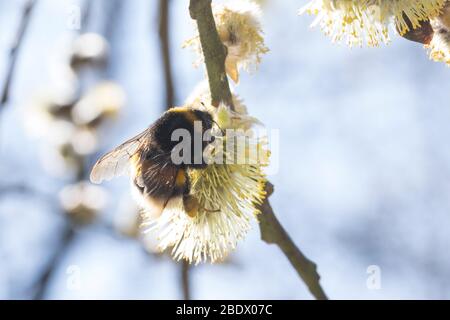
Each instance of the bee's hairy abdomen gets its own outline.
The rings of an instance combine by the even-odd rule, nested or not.
[[[165,198],[173,196],[181,195],[189,191],[189,180],[185,170],[182,165],[175,165],[171,162],[170,155],[161,154],[156,152],[152,149],[140,154],[139,160],[136,164],[135,174],[133,178],[134,183],[140,192],[149,196],[160,198]]]

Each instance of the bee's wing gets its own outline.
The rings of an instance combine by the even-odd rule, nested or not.
[[[146,140],[149,139],[150,132],[149,128],[143,132],[127,141],[103,156],[96,162],[91,172],[90,177],[91,182],[96,183],[100,183],[104,180],[110,180],[115,177],[123,174],[127,171],[131,157],[135,154]]]

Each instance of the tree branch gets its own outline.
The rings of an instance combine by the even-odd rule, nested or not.
[[[211,0],[191,0],[189,8],[191,17],[192,19],[196,20],[204,59],[207,71],[208,79],[211,90],[212,104],[217,107],[221,101],[222,102],[233,108],[232,97],[225,69],[225,60],[227,53],[227,49],[222,43],[220,39],[216,28],[211,6]]]
[[[191,17],[197,21],[201,45],[207,70],[212,100],[213,104],[217,106],[220,101],[229,103],[232,97],[224,67],[226,53],[218,35],[212,12],[211,4],[211,0],[190,0],[190,4],[189,8]],[[282,251],[288,259],[315,298],[323,300],[328,299],[319,282],[320,277],[316,269],[316,264],[309,260],[294,243],[282,226],[275,215],[268,199],[273,191],[273,186],[268,182],[266,188],[267,196],[260,208],[259,223],[261,234],[261,239],[269,244],[276,244]]]
[[[304,281],[312,295],[317,299],[326,301],[327,297],[319,282],[320,278],[318,273],[316,264],[307,258],[294,243],[275,215],[271,206],[267,198],[273,193],[273,186],[269,181],[266,186],[267,197],[266,198],[260,209],[261,213],[259,216],[259,225],[262,240],[269,244],[276,244],[283,252],[297,272],[300,277]]]
[[[35,0],[28,0],[25,4],[23,10],[22,15],[19,26],[18,31],[14,39],[9,55],[9,61],[6,76],[4,82],[3,88],[1,94],[0,107],[4,105],[8,102],[10,89],[14,74],[16,63],[20,48],[30,20],[31,13],[33,9],[35,4]]]

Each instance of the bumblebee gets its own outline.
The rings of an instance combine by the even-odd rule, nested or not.
[[[419,26],[415,28],[413,26],[409,19],[404,14],[404,18],[408,25],[409,29],[410,30],[401,36],[410,41],[421,43],[424,44],[429,44],[432,40],[434,35],[434,31],[430,21],[429,20],[423,21],[421,21]]]
[[[415,29],[409,19],[404,15],[405,20],[407,23],[410,30],[402,36],[409,40],[427,45],[432,41],[435,34],[445,35],[450,39],[450,1],[447,1],[439,16],[432,18],[432,19],[420,22],[420,25]]]
[[[198,200],[190,194],[190,183],[187,169],[201,169],[207,166],[203,158],[203,152],[207,145],[213,141],[203,141],[204,134],[207,130],[211,130],[214,122],[212,116],[208,112],[186,107],[176,107],[167,111],[154,123],[144,131],[103,156],[96,162],[91,172],[90,178],[93,183],[100,183],[104,180],[109,180],[124,173],[129,172],[134,186],[150,216],[154,218],[159,216],[170,201],[181,197],[184,209],[189,216],[194,217],[197,213],[199,206]],[[201,134],[202,139],[200,155],[194,146],[196,142],[191,139],[190,150],[187,160],[180,163],[174,163],[172,153],[180,141],[174,141],[172,134],[178,129],[184,129],[194,138]]]

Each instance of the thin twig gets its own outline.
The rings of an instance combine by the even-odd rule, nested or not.
[[[169,32],[170,25],[169,8],[169,0],[159,0],[159,36],[161,53],[161,57],[163,61],[163,78],[165,82],[165,92],[164,111],[174,106],[175,93],[174,88],[171,65],[171,60]]]
[[[50,282],[57,268],[61,263],[61,261],[64,257],[72,243],[75,237],[75,232],[72,223],[68,220],[62,232],[62,236],[57,248],[53,253],[53,255],[50,260],[45,267],[43,271],[40,275],[34,286],[34,300],[40,300],[45,299],[47,294]]]
[[[207,66],[210,89],[212,98],[216,105],[222,101],[226,103],[231,100],[231,93],[225,72],[224,64],[226,53],[218,35],[212,12],[211,4],[211,0],[190,0],[190,16],[197,21],[198,29],[206,66]],[[260,208],[259,222],[262,240],[269,244],[276,244],[283,252],[316,299],[328,299],[319,282],[320,277],[317,272],[315,263],[308,259],[293,242],[276,217],[270,204],[268,198],[271,194],[273,190],[273,186],[269,182],[266,187],[267,191],[267,196],[265,201]]]
[[[88,22],[91,14],[92,8],[92,1],[90,0],[85,0],[83,4],[83,10],[81,16],[81,25],[79,31],[80,35],[81,34],[86,30],[88,26]]]
[[[61,232],[61,238],[52,256],[46,265],[43,271],[39,276],[33,288],[34,290],[34,300],[41,300],[46,298],[50,286],[51,280],[59,267],[64,257],[75,240],[77,235],[75,229],[77,224],[69,218],[70,214],[65,211],[61,211],[65,218],[65,224]],[[88,173],[87,173],[84,162],[85,158],[77,158],[77,173],[73,183],[81,182],[86,179]],[[88,17],[90,16],[91,6],[91,1],[87,0],[84,3],[84,9],[83,13],[82,26],[78,32],[80,33],[85,32],[88,21]]]
[[[28,0],[25,4],[23,9],[21,18],[18,30],[13,42],[9,55],[9,61],[2,91],[0,103],[0,107],[4,106],[9,100],[9,95],[14,75],[15,68],[20,49],[27,29],[28,27],[32,11],[35,5],[35,0]]]
[[[41,300],[46,298],[47,292],[52,278],[60,265],[62,260],[68,251],[76,237],[75,230],[75,223],[69,218],[70,214],[64,210],[62,213],[65,218],[65,224],[61,233],[61,239],[53,253],[53,255],[40,275],[34,286],[34,300]],[[77,168],[77,173],[76,182],[83,181],[86,177],[86,172],[83,161],[82,159],[78,159]]]
[[[171,62],[170,41],[169,37],[170,33],[170,19],[169,0],[159,0],[159,36],[161,53],[161,57],[163,61],[163,77],[165,84],[165,99],[163,109],[167,110],[175,105],[175,89],[172,74]],[[183,300],[190,300],[191,296],[190,279],[190,266],[187,261],[183,260],[180,265],[180,277],[181,287],[183,294]]]
[[[47,201],[50,203],[54,202],[54,197],[52,194],[43,192],[37,188],[32,188],[34,187],[24,184],[19,184],[4,185],[0,185],[0,198],[11,195],[12,194],[24,195],[27,197],[37,197]]]
[[[191,269],[189,262],[185,260],[183,260],[180,265],[181,267],[181,282],[182,286],[183,298],[185,300],[190,300],[191,298],[190,274]]]

